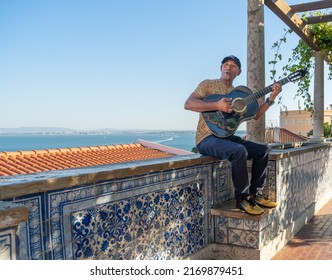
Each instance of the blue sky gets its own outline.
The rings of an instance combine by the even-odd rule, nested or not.
[[[0,1],[0,94],[1,98],[0,127],[26,127],[33,126],[64,127],[76,129],[99,129],[103,128],[128,129],[195,129],[198,113],[183,110],[183,104],[189,95],[203,78],[220,78],[220,62],[225,55],[234,54],[240,58],[244,69],[241,76],[235,80],[235,85],[246,85],[247,33],[247,0],[222,1],[218,0],[169,0],[165,1],[147,0],[28,0]],[[265,19],[266,85],[271,83],[269,76],[270,67],[267,62],[273,59],[272,44],[280,38],[284,32],[285,24],[265,7]],[[293,98],[296,92],[296,85],[285,85],[282,94],[289,110],[298,108],[298,100]],[[278,124],[280,105],[276,104],[268,112],[266,116],[267,123]],[[325,105],[332,103],[331,82],[325,78]],[[289,46],[284,49],[285,54],[298,42],[298,36],[294,34],[288,40]],[[296,4],[304,1],[287,0],[288,4]]]

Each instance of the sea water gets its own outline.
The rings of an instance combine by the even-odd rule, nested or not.
[[[48,149],[67,148],[110,145],[119,144],[130,144],[134,143],[139,139],[145,140],[180,149],[191,151],[195,144],[195,132],[180,133],[172,132],[162,132],[160,133],[125,133],[103,134],[76,134],[64,135],[60,134],[52,135],[29,134],[29,135],[24,134],[6,135],[0,135],[0,151],[15,151],[38,150]]]
[[[18,151],[37,150],[63,148],[70,148],[94,146],[98,146],[120,144],[130,144],[134,143],[139,139],[140,139],[184,150],[191,151],[195,146],[195,131],[163,131],[159,132],[141,132],[133,133],[129,132],[123,133],[99,134],[49,134],[45,135],[41,134],[24,134],[4,135],[0,135],[0,151]],[[245,132],[240,131],[236,134],[240,136],[245,135]]]

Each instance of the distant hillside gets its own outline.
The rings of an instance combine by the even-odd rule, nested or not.
[[[179,133],[186,133],[190,132],[194,133],[196,131],[186,130],[157,130],[123,129],[113,129],[109,128],[90,130],[77,130],[68,128],[56,127],[20,127],[18,128],[0,128],[0,135],[3,134],[101,134],[124,133],[157,133],[155,134],[162,133],[170,133],[174,132]]]
[[[20,127],[18,128],[0,128],[0,134],[45,134],[43,133],[49,134],[47,133],[58,134],[73,133],[76,131],[75,130],[67,128],[55,127]]]

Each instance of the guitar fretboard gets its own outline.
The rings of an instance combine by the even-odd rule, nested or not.
[[[262,97],[272,91],[272,89],[273,83],[265,88],[252,94],[251,94],[244,98],[242,100],[245,105],[251,104],[252,103],[259,99],[261,97]],[[289,77],[286,77],[277,82],[278,84],[279,82],[282,86],[290,81]]]

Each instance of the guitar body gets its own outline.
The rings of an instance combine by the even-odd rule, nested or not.
[[[236,130],[243,121],[246,121],[254,117],[258,111],[259,107],[257,100],[272,91],[272,85],[271,85],[257,92],[253,93],[248,87],[242,86],[236,87],[234,90],[227,94],[211,94],[205,97],[202,101],[209,102],[216,102],[224,98],[232,98],[233,111],[231,113],[227,113],[219,111],[206,111],[201,113],[205,122],[214,135],[221,138],[225,138],[234,134]],[[283,85],[289,82],[294,82],[304,77],[307,73],[307,69],[300,69],[277,82]]]
[[[243,103],[243,99],[247,97],[251,94],[251,90],[245,86],[241,86],[236,88],[228,94],[211,94],[202,99],[206,102],[216,102],[224,98],[231,98],[234,106],[233,112],[227,113],[219,111],[207,111],[202,113],[204,119],[207,125],[214,135],[221,138],[225,138],[230,136],[234,134],[241,123],[250,119],[254,117],[258,111],[259,105],[256,99],[249,104],[245,105]]]

